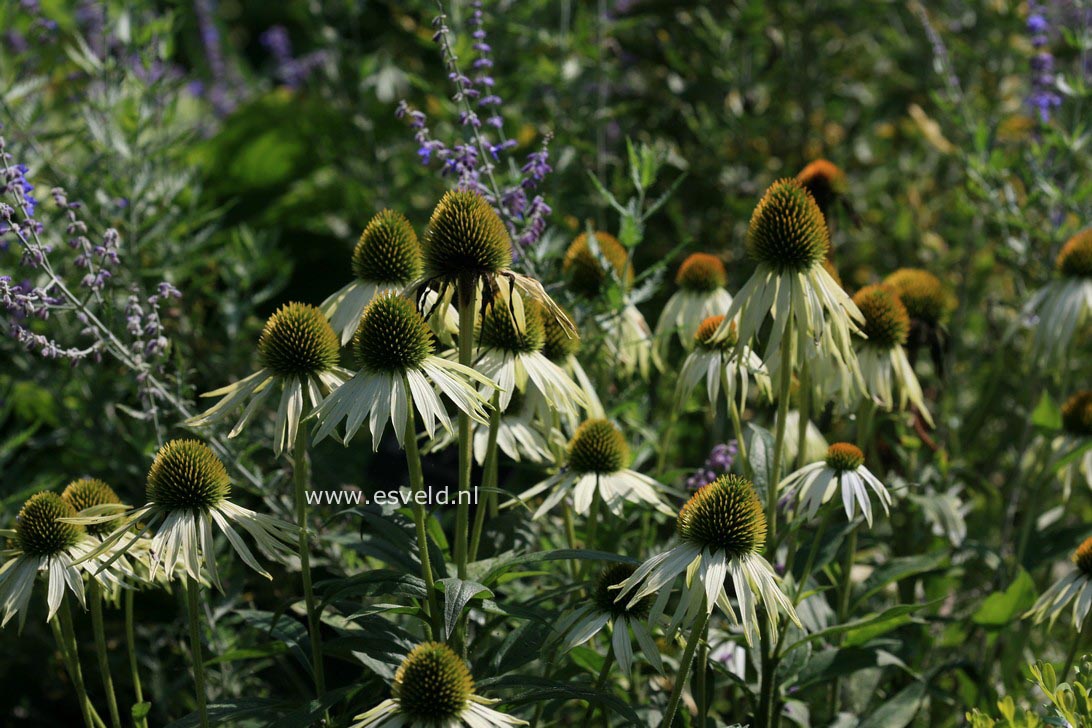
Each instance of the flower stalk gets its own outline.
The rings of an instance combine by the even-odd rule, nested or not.
[[[483,489],[487,491],[486,498],[491,504],[494,494],[491,490],[497,487],[498,457],[498,438],[501,418],[502,414],[500,410],[500,391],[496,390],[492,396],[486,455],[483,464]],[[484,525],[485,516],[488,509],[485,504],[479,504],[476,509],[468,560],[472,562],[476,560]]]
[[[104,598],[102,588],[98,581],[90,578],[90,606],[95,644],[100,674],[106,695],[111,724],[115,728],[121,728],[121,722],[116,695],[109,663],[103,617],[103,604]]]
[[[705,627],[709,619],[709,613],[705,608],[705,601],[703,596],[702,608],[698,610],[698,616],[695,620],[690,632],[684,652],[680,662],[676,680],[660,728],[672,728],[681,702],[682,694],[687,677],[691,671],[698,646],[702,639]]]
[[[201,617],[199,613],[199,591],[200,587],[196,580],[187,575],[185,579],[189,630],[195,687],[195,694],[200,728],[210,728],[208,715],[205,672],[200,633]]]
[[[778,401],[775,430],[773,461],[766,486],[767,494],[766,515],[768,527],[768,541],[771,555],[776,547],[777,527],[777,485],[780,481],[780,474],[782,463],[791,385],[793,354],[793,323],[791,318],[787,321],[781,345],[781,358],[779,374]]]
[[[320,700],[325,692],[325,682],[321,633],[321,611],[316,603],[314,595],[310,562],[310,537],[308,520],[306,495],[310,478],[310,466],[308,452],[308,430],[301,427],[297,432],[293,448],[293,476],[295,491],[296,520],[299,528],[298,545],[302,581],[311,647],[312,668],[317,696]]]
[[[137,654],[134,623],[134,611],[135,591],[127,588],[124,593],[125,630],[130,670],[136,704],[141,705],[144,701]],[[147,724],[146,716],[136,720],[137,725],[146,728]]]

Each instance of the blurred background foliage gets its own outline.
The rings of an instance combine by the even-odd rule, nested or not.
[[[660,268],[667,281],[684,253],[702,249],[724,257],[733,291],[751,274],[741,243],[753,205],[768,184],[823,156],[846,170],[849,191],[831,219],[837,267],[850,290],[872,282],[899,266],[923,266],[943,275],[961,302],[950,323],[949,379],[932,393],[940,413],[937,452],[913,452],[921,443],[894,440],[892,460],[909,480],[964,489],[970,538],[908,598],[943,596],[949,625],[939,645],[907,640],[922,652],[981,640],[993,650],[999,636],[963,619],[995,587],[996,549],[1006,547],[1006,484],[1034,433],[1029,417],[1045,390],[1056,401],[1066,394],[1047,377],[1028,385],[1029,364],[1012,332],[1021,300],[1050,275],[1059,245],[1090,220],[1092,186],[1087,149],[1087,91],[1074,82],[1050,126],[1041,125],[1027,104],[1030,49],[1021,2],[986,1],[827,0],[696,2],[669,0],[499,1],[485,4],[497,80],[516,160],[537,149],[548,134],[554,171],[542,189],[554,211],[539,255],[548,287],[558,283],[557,256],[587,224],[614,230],[617,220],[588,174],[613,191],[627,188],[626,139],[653,146],[666,167],[651,196],[685,173],[680,188],[648,223],[633,258],[638,271]],[[394,113],[401,98],[428,113],[433,133],[445,139],[461,133],[431,26],[438,5],[422,0],[164,0],[11,2],[0,5],[0,132],[44,200],[51,185],[63,186],[98,232],[113,225],[121,234],[128,284],[147,290],[166,278],[184,293],[167,312],[170,380],[183,401],[253,370],[254,343],[266,315],[286,299],[317,303],[349,279],[349,252],[369,217],[385,206],[403,210],[419,230],[449,181],[421,162],[411,130]],[[140,502],[149,453],[163,433],[177,434],[177,411],[150,418],[127,371],[110,361],[78,366],[27,357],[16,343],[0,344],[0,502],[6,524],[29,493],[91,472],[109,481],[132,502]],[[1,713],[9,725],[57,725],[66,706],[46,625],[32,622],[22,637],[0,630]],[[169,596],[143,601],[150,692],[188,695]],[[338,457],[315,457],[320,483],[361,483],[361,474],[390,478],[380,457],[325,444]],[[994,697],[969,671],[950,670],[934,655],[937,716],[955,695],[961,705],[988,705]],[[1059,558],[1072,548],[1090,515],[1086,498],[1035,545],[1033,563]],[[268,661],[287,659],[271,651],[227,666],[218,681],[226,695],[247,695]],[[700,418],[691,418],[670,462],[682,473],[699,466],[712,441]],[[274,488],[276,465],[255,436],[240,440],[242,462],[268,473],[262,497],[275,511],[288,505]],[[1060,65],[1083,63],[1081,45],[1064,24],[1065,3],[1058,3],[1060,29],[1051,44]],[[228,609],[255,596],[235,592],[222,601],[217,629],[227,648],[247,620]],[[925,553],[946,539],[919,528],[904,531],[900,552]],[[275,26],[286,34],[296,66],[289,66],[261,39]],[[444,4],[463,54],[466,2]],[[619,391],[610,403],[640,425],[640,402]],[[435,479],[450,480],[449,452],[428,462]],[[651,315],[673,289],[668,281],[644,305]],[[1009,684],[1020,685],[1022,655],[1012,655]],[[0,251],[0,273],[14,270],[16,253]],[[652,395],[674,385],[668,372]]]

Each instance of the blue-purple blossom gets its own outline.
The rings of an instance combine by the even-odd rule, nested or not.
[[[738,452],[738,447],[735,439],[726,443],[718,444],[713,447],[703,466],[696,470],[687,480],[687,487],[691,489],[697,489],[712,482],[722,475],[730,472]]]
[[[1061,97],[1055,89],[1054,59],[1047,47],[1050,41],[1050,26],[1042,3],[1037,0],[1028,0],[1029,13],[1027,25],[1031,43],[1035,51],[1030,63],[1031,70],[1030,91],[1028,102],[1037,112],[1042,123],[1049,122],[1053,109],[1061,105]]]
[[[299,88],[318,65],[325,59],[325,54],[320,51],[313,52],[298,58],[294,56],[291,42],[287,29],[279,24],[269,28],[260,35],[259,40],[262,45],[273,57],[276,64],[276,76],[287,86],[291,88]]]

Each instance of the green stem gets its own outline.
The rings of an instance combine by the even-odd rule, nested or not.
[[[671,728],[673,724],[680,705],[682,694],[686,679],[691,670],[696,652],[709,617],[703,597],[699,615],[696,619],[689,635],[684,653],[681,659],[676,679],[662,723],[660,728]]]
[[[848,536],[845,558],[840,580],[838,618],[841,624],[848,616],[850,597],[852,588],[851,575],[856,556],[858,537],[858,529],[855,524]]]
[[[104,689],[106,694],[111,724],[114,728],[121,728],[121,721],[108,657],[103,615],[103,603],[104,599],[101,585],[93,577],[90,581],[90,602],[93,630],[99,669]]]
[[[1062,682],[1066,681],[1070,670],[1074,664],[1079,647],[1083,640],[1081,640],[1088,629],[1087,625],[1092,624],[1092,621],[1086,620],[1081,630],[1078,631],[1068,652],[1064,666],[1059,676],[1059,681]]]
[[[795,592],[793,601],[794,605],[799,604],[801,597],[805,590],[807,581],[810,576],[815,563],[828,522],[828,518],[825,515],[820,521],[820,523],[815,533],[812,537],[812,542]]]
[[[676,407],[672,406],[669,411],[668,420],[663,433],[660,450],[658,456],[655,471],[655,477],[659,479],[663,477],[672,442],[673,433],[678,417]]]
[[[1029,464],[1028,473],[1021,482],[1021,488],[1028,496],[1025,507],[1023,508],[1024,518],[1018,540],[1015,564],[1017,568],[1022,565],[1030,539],[1031,533],[1038,519],[1038,508],[1034,507],[1042,500],[1033,497],[1035,490],[1027,487],[1028,483],[1032,483],[1045,472],[1048,467],[1050,448],[1050,440],[1049,436],[1043,436],[1041,445],[1032,463]]]
[[[757,718],[760,726],[767,728],[777,728],[780,721],[780,712],[777,707],[776,680],[777,657],[775,651],[775,647],[770,641],[769,626],[765,619],[759,618],[761,667],[760,694]]]
[[[201,616],[199,612],[199,583],[188,576],[185,580],[186,585],[187,607],[190,639],[198,717],[201,728],[209,728],[205,674],[200,632]]]
[[[614,662],[614,656],[613,649],[608,647],[607,653],[604,657],[603,664],[597,678],[595,685],[596,690],[601,691],[604,689],[609,678],[610,672]],[[586,728],[590,726],[597,704],[589,700],[582,722],[579,724]]]
[[[787,321],[781,344],[781,358],[779,376],[778,400],[773,461],[767,484],[767,505],[766,512],[768,527],[768,543],[771,554],[776,547],[778,486],[780,479],[786,424],[790,394],[792,369],[793,327],[791,316]]]
[[[63,595],[60,608],[57,613],[61,638],[64,646],[62,652],[67,654],[69,671],[80,705],[82,715],[87,728],[95,728],[96,724],[92,715],[92,706],[87,693],[79,660],[78,648],[73,626],[72,616],[68,603],[67,596]]]
[[[468,497],[464,500],[464,493],[470,494],[473,447],[470,416],[461,409],[458,415],[459,456],[458,485],[454,553],[458,578],[465,579],[467,575],[468,538],[469,526],[469,506]],[[472,367],[475,314],[474,306],[475,290],[473,278],[468,276],[461,276],[458,282],[458,306],[459,322],[458,343],[459,363],[467,367]]]
[[[595,549],[599,518],[599,513],[602,501],[597,482],[596,487],[586,520],[586,525],[584,549],[591,550]],[[588,560],[584,562],[582,573],[585,578],[590,574],[593,561]]]
[[[707,663],[709,646],[708,641],[708,622],[697,654],[697,660],[693,669],[694,689],[693,688],[695,702],[698,710],[698,717],[697,726],[704,728],[707,724],[711,698],[708,683],[709,672]]]
[[[325,683],[321,634],[321,613],[314,596],[310,563],[309,531],[306,493],[309,486],[310,472],[307,445],[307,429],[302,427],[297,432],[293,452],[293,475],[295,487],[296,517],[299,528],[298,544],[303,587],[310,639],[313,674],[317,696],[320,700],[325,693]]]
[[[130,671],[135,697],[136,704],[144,703],[136,646],[134,622],[134,590],[128,588],[124,593],[125,629]],[[147,717],[140,719],[139,725],[147,727]]]
[[[729,401],[728,408],[737,445],[737,450],[741,463],[742,461],[744,476],[753,481],[753,471],[743,433],[740,410],[734,398]]]
[[[405,436],[406,448],[406,455],[412,493],[412,510],[415,523],[421,569],[427,593],[430,629],[434,640],[441,640],[443,636],[443,622],[435,586],[429,551],[426,524],[426,516],[424,504],[418,500],[425,497],[424,479],[419,448],[417,443],[414,411],[411,405],[408,413]]]
[[[809,372],[806,358],[802,358],[799,377],[798,402],[799,400],[798,413],[797,451],[796,469],[802,468],[806,463],[806,450],[807,430],[810,417],[811,393],[810,389]]]
[[[499,390],[494,393],[491,401],[492,411],[490,411],[487,450],[483,465],[483,488],[490,490],[496,487],[498,448],[497,442],[502,414],[500,410],[500,394]],[[476,509],[469,552],[469,561],[474,562],[477,557],[484,525],[487,508],[480,505]]]
[[[563,499],[562,502],[564,524],[569,548],[573,550],[577,550],[577,540],[573,512],[572,508],[567,499]],[[574,578],[578,576],[579,568],[575,560],[569,559],[568,562],[571,574]]]

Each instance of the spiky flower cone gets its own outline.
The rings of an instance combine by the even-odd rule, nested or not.
[[[462,189],[447,192],[434,209],[423,243],[425,276],[429,278],[456,281],[462,276],[478,277],[500,272],[510,266],[512,253],[508,231],[489,203],[477,192]]]
[[[72,506],[75,511],[79,512],[96,506],[120,504],[120,500],[111,487],[101,480],[93,478],[83,478],[72,482],[66,486],[61,497]],[[114,520],[86,526],[87,531],[93,535],[104,535],[112,531]]]
[[[399,701],[402,713],[422,721],[433,721],[437,725],[448,725],[447,721],[455,719],[464,709],[473,692],[474,682],[464,661],[445,644],[434,642],[419,644],[410,652],[396,672],[393,690],[394,697]]]
[[[865,459],[863,452],[855,445],[840,441],[829,446],[826,457],[826,463],[832,469],[841,472],[855,470],[863,464]]]
[[[420,277],[423,267],[421,247],[414,229],[405,216],[398,212],[387,209],[380,212],[373,217],[364,230],[352,253],[352,270],[354,275],[363,281],[399,285],[407,285]]]
[[[259,339],[258,354],[262,366],[281,376],[305,376],[328,371],[337,365],[339,360],[339,340],[326,318],[316,306],[296,302],[282,305],[267,321]]]
[[[718,315],[705,318],[696,331],[694,341],[696,346],[700,349],[708,351],[719,351],[725,353],[732,351],[736,346],[738,340],[736,327],[733,321],[722,336],[718,337],[717,333],[725,319],[725,315]]]
[[[542,350],[543,356],[556,363],[566,360],[570,355],[574,355],[580,350],[581,340],[578,334],[570,334],[561,324],[557,317],[550,315],[543,315],[542,319],[544,327],[544,342]],[[571,320],[572,318],[568,311],[562,310],[563,315]]]
[[[1056,265],[1058,272],[1067,277],[1076,278],[1092,278],[1092,227],[1078,233],[1068,240],[1058,255]]]
[[[703,548],[723,549],[729,556],[739,557],[760,551],[765,543],[767,526],[764,512],[753,485],[745,478],[732,474],[727,474],[699,489],[680,510],[677,520],[677,531],[683,539]]]
[[[562,264],[562,272],[573,292],[584,297],[593,298],[599,295],[609,275],[608,270],[593,252],[590,246],[587,233],[582,233],[575,238],[566,251]],[[628,286],[633,281],[633,267],[627,266],[628,254],[624,246],[612,234],[597,230],[594,234],[599,254],[613,270],[613,274],[621,278],[624,285]]]
[[[400,373],[416,367],[433,352],[432,333],[424,319],[411,302],[402,296],[392,293],[376,298],[365,311],[352,342],[352,349],[358,364],[370,372]]]
[[[1092,391],[1086,390],[1073,394],[1061,407],[1063,428],[1068,433],[1080,437],[1092,437]]]
[[[540,306],[532,302],[524,310],[524,323],[521,329],[507,307],[494,306],[487,309],[482,318],[480,337],[481,344],[486,347],[514,353],[523,353],[540,351],[545,345],[545,330],[544,317]],[[555,319],[554,325],[561,328]]]
[[[900,268],[886,277],[882,283],[891,287],[905,306],[910,318],[934,325],[939,323],[946,313],[949,306],[948,296],[942,283],[938,277],[926,270],[913,268]]]
[[[812,195],[795,179],[782,179],[772,184],[757,205],[751,218],[747,235],[747,250],[753,258],[777,271],[804,271],[820,263],[827,254],[830,243],[829,234],[823,214]]]
[[[76,544],[84,536],[85,530],[83,526],[60,521],[59,519],[74,517],[77,511],[57,493],[45,491],[33,495],[26,501],[18,514],[15,529],[15,541],[22,553],[33,556],[53,556]]]
[[[624,601],[617,601],[618,591],[615,587],[633,575],[637,567],[631,564],[616,563],[607,567],[600,572],[596,580],[592,595],[592,599],[600,610],[611,613],[615,617],[628,616],[638,619],[643,619],[647,617],[650,611],[654,598],[650,596],[643,599],[630,606]]]
[[[853,301],[861,311],[865,320],[862,330],[867,337],[867,345],[883,349],[889,349],[906,344],[911,324],[907,310],[892,287],[884,285],[871,285],[863,288],[853,297]]]
[[[154,504],[167,510],[204,510],[219,505],[230,495],[230,478],[222,462],[205,443],[190,439],[177,439],[168,442],[158,451],[148,474],[146,488],[148,500]]]
[[[684,290],[703,292],[713,291],[726,285],[727,281],[727,273],[722,261],[715,256],[705,253],[694,253],[687,257],[680,266],[677,272],[675,280],[677,285]]]
[[[1072,555],[1072,559],[1075,565],[1088,577],[1092,577],[1092,537],[1085,539]]]
[[[592,419],[584,422],[579,426],[568,447],[568,462],[571,469],[579,473],[614,473],[627,467],[629,462],[629,448],[622,434],[608,419]]]

